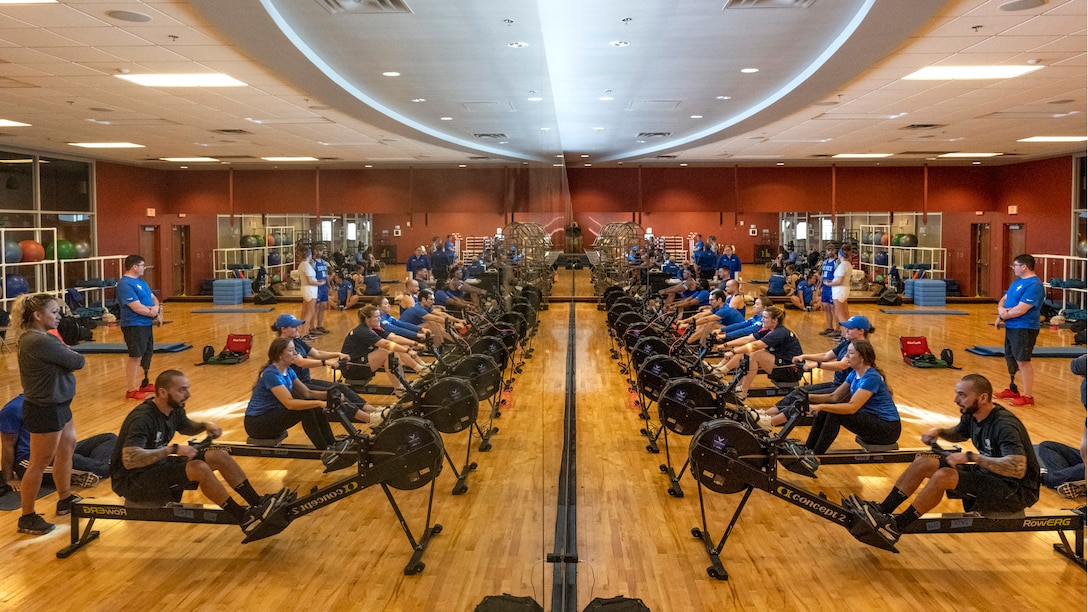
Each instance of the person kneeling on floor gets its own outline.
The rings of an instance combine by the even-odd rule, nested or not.
[[[180,501],[183,490],[196,485],[205,496],[235,518],[248,536],[273,512],[293,499],[294,495],[287,487],[274,494],[263,496],[257,493],[242,470],[227,451],[211,448],[199,450],[191,445],[170,443],[175,434],[194,435],[206,433],[215,439],[223,432],[214,422],[197,422],[188,418],[184,405],[190,396],[190,381],[181,371],[167,369],[156,378],[154,395],[144,401],[129,413],[123,422],[111,464],[112,486],[116,493],[130,501],[165,504]],[[236,502],[216,476],[215,471],[244,499],[245,505]]]
[[[927,429],[920,438],[928,445],[940,438],[954,443],[970,439],[979,452],[953,452],[944,457],[933,454],[919,455],[900,477],[884,501],[878,503],[851,496],[843,500],[843,505],[885,538],[890,545],[896,543],[906,528],[939,504],[946,492],[963,498],[965,510],[979,512],[1018,512],[1033,505],[1039,498],[1040,469],[1028,434],[1023,424],[1012,412],[993,402],[993,389],[989,380],[978,374],[968,374],[955,384],[955,403],[959,406],[961,417],[956,427]],[[899,515],[892,513],[921,486],[924,480],[926,484],[909,507]]]

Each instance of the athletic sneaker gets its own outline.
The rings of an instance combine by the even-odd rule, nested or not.
[[[311,332],[301,337],[302,340],[306,342],[312,342],[316,340],[318,336]]]
[[[35,513],[21,516],[18,520],[18,532],[34,535],[44,535],[54,530],[56,526],[48,522],[39,514]]]
[[[137,389],[141,392],[149,394],[154,394],[156,389],[154,383],[149,383]]]
[[[999,399],[1015,399],[1020,397],[1020,394],[1008,388],[998,393],[994,394],[994,398]]]
[[[820,331],[820,335],[827,336],[834,334],[836,330],[832,328],[827,328],[821,332]]]
[[[56,513],[58,516],[62,516],[70,514],[72,509],[72,504],[82,501],[83,498],[71,493],[67,498],[58,501],[56,505]]]
[[[100,482],[100,477],[96,474],[92,472],[73,471],[71,475],[71,485],[86,488],[92,487],[96,485]]]
[[[318,332],[321,334],[326,334],[331,333],[327,329],[322,326],[323,327],[317,327],[313,330]]]
[[[147,398],[147,394],[137,389],[135,390],[131,390],[126,392],[125,400],[135,400],[142,401]]]
[[[876,504],[863,503],[858,509],[857,516],[893,545],[900,539],[900,535],[896,521],[894,516],[882,512]]]
[[[258,503],[246,508],[240,526],[244,533],[248,535],[252,532],[266,519],[273,509],[276,497],[275,495],[264,495]]]
[[[1027,396],[1021,395],[1012,399],[1010,402],[1011,405],[1020,407],[1029,406],[1034,406],[1035,404],[1034,400],[1032,396]]]
[[[765,431],[770,431],[772,427],[772,417],[767,415],[764,413],[755,409],[748,409],[747,411],[743,411],[746,423],[752,430],[761,429]]]
[[[1088,491],[1085,480],[1080,480],[1063,483],[1057,487],[1057,492],[1064,497],[1070,499],[1076,499],[1085,496]]]

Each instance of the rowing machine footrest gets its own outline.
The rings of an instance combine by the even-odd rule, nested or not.
[[[889,452],[898,450],[899,448],[897,443],[885,444],[877,444],[868,442],[864,440],[859,436],[855,436],[855,441],[864,449],[869,452]]]

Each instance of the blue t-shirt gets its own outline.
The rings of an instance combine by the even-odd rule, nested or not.
[[[432,268],[430,259],[426,254],[418,255],[414,254],[408,258],[406,265],[407,272],[414,276],[415,272],[425,269],[430,270]]]
[[[310,369],[293,364],[289,367],[296,375],[298,379],[305,384],[309,383],[311,379]],[[297,355],[308,358],[311,347],[305,342],[299,338],[293,338],[293,342]]]
[[[714,312],[719,318],[723,327],[744,322],[744,316],[739,310],[728,305],[726,305]]]
[[[1036,276],[1021,279],[1016,279],[1010,286],[1005,296],[1005,308],[1011,308],[1021,303],[1031,304],[1031,308],[1025,313],[1019,316],[1006,320],[1004,325],[1009,329],[1040,329],[1041,325],[1040,309],[1045,295],[1045,291],[1042,281]]]
[[[276,368],[274,364],[269,364],[262,372],[255,387],[245,412],[245,416],[259,416],[273,411],[283,407],[279,399],[272,393],[271,389],[283,385],[290,391],[294,381],[299,378],[293,369],[289,368],[285,374],[281,374]]]
[[[120,308],[120,323],[121,327],[140,326],[151,326],[154,319],[136,312],[127,305],[136,302],[148,307],[154,306],[154,298],[148,285],[143,279],[126,276],[122,276],[116,287],[116,295]]]
[[[30,458],[30,431],[25,425],[22,417],[24,394],[19,394],[5,405],[0,411],[0,433],[10,435],[17,435],[17,440],[15,446],[15,464]]]
[[[851,342],[850,340],[843,340],[840,344],[833,349],[836,359],[840,361],[844,359]],[[839,386],[846,381],[847,375],[854,370],[848,368],[834,373],[833,382],[836,386]]]
[[[452,298],[463,299],[464,295],[460,290],[440,289],[435,292],[434,296],[436,305],[440,305],[445,306],[451,297]]]
[[[693,259],[697,266],[701,270],[709,270],[714,269],[717,261],[717,255],[711,250],[705,248],[695,252]]]
[[[717,268],[728,268],[730,271],[729,279],[735,279],[737,274],[741,271],[742,264],[741,263],[738,256],[734,253],[733,255],[722,255],[717,262]]]
[[[680,266],[671,260],[669,260],[662,265],[662,272],[670,275],[676,278],[682,278],[682,272]]]
[[[315,277],[317,281],[326,281],[325,284],[318,285],[318,300],[323,302],[328,301],[329,292],[328,281],[328,265],[326,260],[322,259],[313,259],[313,265],[315,272]]]
[[[710,292],[706,290],[700,290],[695,292],[691,297],[697,300],[699,306],[709,306],[709,300]]]
[[[338,298],[341,304],[345,304],[350,296],[354,293],[355,290],[353,282],[346,278],[342,280],[337,289]]]
[[[410,338],[415,337],[422,329],[420,326],[402,321],[398,320],[390,314],[386,313],[380,313],[381,326],[386,331],[403,337]]]
[[[805,305],[810,304],[812,300],[814,289],[807,281],[806,279],[802,279],[797,282],[795,289],[796,294],[800,295]]]
[[[401,321],[415,325],[422,325],[424,322],[424,316],[432,312],[420,304],[417,304],[401,311]]]
[[[852,394],[859,389],[865,389],[873,394],[859,410],[859,413],[863,412],[885,421],[896,421],[900,420],[899,414],[890,392],[883,378],[875,368],[870,367],[859,379],[855,370],[850,370],[845,381],[849,384]]]
[[[768,295],[777,296],[781,296],[785,295],[785,288],[786,278],[783,274],[775,273],[770,276],[768,280]]]

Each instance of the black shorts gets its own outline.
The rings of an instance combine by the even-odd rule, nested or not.
[[[147,469],[130,479],[119,493],[129,500],[140,502],[152,502],[167,503],[173,501],[180,501],[181,492],[197,484],[188,478],[186,472],[187,458],[179,456],[169,456],[160,462]]]
[[[23,418],[26,427],[31,433],[40,434],[52,433],[60,431],[72,420],[71,400],[61,403],[41,405],[34,403],[28,399],[24,399]]]
[[[1032,505],[1037,499],[1032,499],[1015,483],[997,476],[975,464],[964,464],[956,467],[960,478],[954,492],[963,497],[965,510],[983,512],[989,511],[1004,512],[1018,512]]]
[[[1039,329],[1032,329],[1015,328],[1011,329],[1006,329],[1004,348],[1006,356],[1011,356],[1016,362],[1029,362],[1039,333]]]
[[[776,356],[775,359],[775,366],[769,374],[768,372],[768,376],[772,381],[788,383],[800,381],[803,376],[803,370],[799,365],[792,363],[792,360],[783,360]]]
[[[129,357],[142,357],[153,352],[154,348],[153,331],[153,327],[149,326],[125,326],[121,328],[127,349]]]

